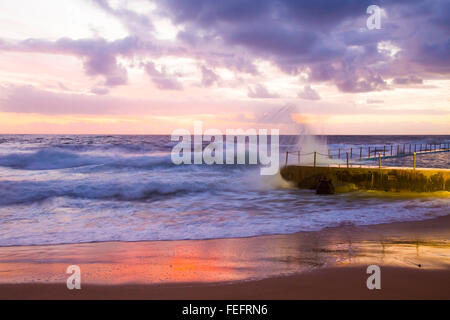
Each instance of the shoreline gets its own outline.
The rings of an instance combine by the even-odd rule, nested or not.
[[[0,247],[0,299],[353,299],[429,299],[450,299],[450,215],[428,220],[390,223],[366,226],[343,225],[318,231],[311,231],[285,235],[272,235],[243,238],[196,240],[85,243],[81,244],[13,247]],[[372,264],[379,265],[382,271],[382,290],[368,290],[366,286],[367,277],[366,268]],[[82,276],[82,289],[69,291],[65,283],[68,276],[65,272],[68,265],[80,265]]]
[[[4,248],[16,248],[51,247],[62,246],[83,245],[113,243],[154,243],[194,241],[209,241],[222,240],[241,239],[266,238],[280,236],[292,236],[311,233],[317,233],[341,228],[341,226],[329,226],[319,230],[304,230],[291,233],[272,233],[268,234],[231,237],[203,238],[199,239],[195,238],[177,239],[147,240],[137,240],[125,241],[119,240],[97,241],[90,241],[74,243],[69,242],[65,243],[38,244],[0,245],[0,251]],[[378,193],[389,194],[384,198],[398,198],[403,199],[416,198],[429,198],[430,194],[436,198],[446,198],[450,197],[450,192],[446,191],[422,192],[411,192],[405,193],[380,191],[376,190],[368,190],[364,193],[366,198],[376,198]],[[401,224],[421,224],[430,221],[441,219],[443,220],[448,218],[450,221],[450,210],[448,215],[440,216],[422,220],[386,222],[366,225],[356,225],[350,222],[349,226],[359,229],[370,228],[375,228],[379,226],[385,226]]]

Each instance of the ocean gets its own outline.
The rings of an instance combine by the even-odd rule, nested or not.
[[[300,190],[283,181],[279,175],[261,176],[259,165],[176,165],[172,163],[170,153],[174,145],[169,136],[81,135],[0,135],[0,246],[37,245],[114,241],[172,240],[247,237],[272,234],[285,234],[303,231],[314,231],[345,224],[368,225],[404,221],[423,220],[450,214],[449,194],[425,195],[414,195],[374,192],[357,192],[318,197],[313,190]],[[416,144],[449,143],[450,136],[315,136],[307,140],[294,136],[280,136],[280,165],[284,164],[286,151],[295,152],[306,140],[310,151],[316,143],[320,150],[330,149],[330,153],[336,155],[341,148],[341,158],[345,158],[344,152],[353,148],[352,164],[358,160],[360,148],[366,153],[369,146]],[[450,152],[417,156],[417,167],[450,168]],[[383,160],[383,166],[412,166],[412,156]],[[295,163],[296,158],[290,155],[289,162]],[[377,165],[377,161],[363,163]],[[309,163],[313,159],[304,159]]]

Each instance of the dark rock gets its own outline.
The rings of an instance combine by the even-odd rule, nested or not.
[[[316,194],[335,194],[335,189],[332,183],[331,179],[323,178],[321,178],[318,183],[316,187]]]

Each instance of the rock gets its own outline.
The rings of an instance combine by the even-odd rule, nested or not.
[[[331,179],[323,178],[321,178],[318,183],[316,187],[316,194],[335,194],[335,189],[332,183]]]

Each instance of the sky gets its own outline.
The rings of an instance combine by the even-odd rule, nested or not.
[[[183,128],[193,131],[193,121],[202,121],[205,128],[227,129],[242,128],[278,128],[282,133],[295,134],[298,127],[292,123],[304,124],[315,134],[450,134],[450,0],[257,0],[65,0],[15,1],[0,1],[0,133],[109,134],[169,134],[176,129]],[[371,4],[380,7],[380,29],[367,28],[367,21],[372,15],[366,11]]]

